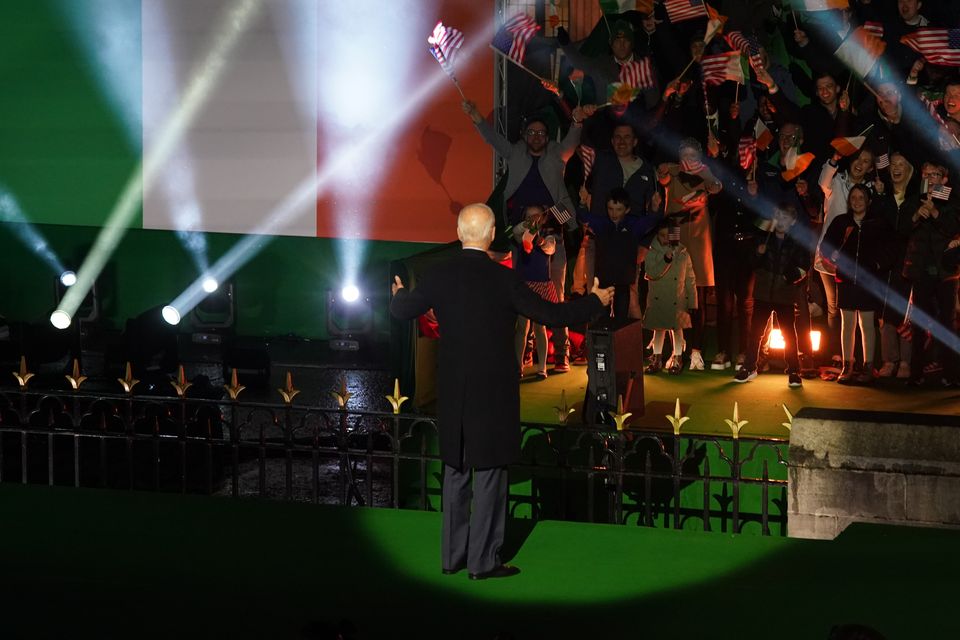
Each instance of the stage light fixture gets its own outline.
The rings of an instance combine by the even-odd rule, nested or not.
[[[343,300],[349,303],[355,302],[359,299],[360,295],[360,291],[356,286],[351,284],[343,287],[341,291],[341,296]]]
[[[782,350],[786,347],[783,335],[779,328],[773,328],[771,332],[769,340],[769,349]]]
[[[77,283],[77,277],[75,271],[68,270],[63,272],[60,276],[60,280],[61,284],[65,287],[70,287]]]
[[[178,325],[181,319],[181,313],[173,306],[167,305],[163,307],[161,314],[164,320],[171,325]]]
[[[218,281],[212,277],[208,277],[203,280],[202,285],[203,290],[208,293],[213,293],[218,289],[219,285]]]
[[[72,320],[70,315],[66,312],[62,310],[56,310],[51,314],[50,319],[51,324],[56,328],[62,330],[68,328],[70,325]]]
[[[373,312],[370,299],[366,297],[361,299],[359,289],[353,285],[355,297],[349,300],[343,290],[338,297],[333,291],[328,291],[327,308],[327,330],[330,337],[330,349],[337,351],[359,351],[361,340],[369,335],[373,328]]]
[[[817,352],[820,350],[821,342],[821,331],[817,330],[812,330],[810,333],[810,339],[812,351]]]

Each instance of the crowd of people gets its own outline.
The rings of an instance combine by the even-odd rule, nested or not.
[[[944,28],[946,49],[960,49],[960,2],[942,2],[928,11],[920,0],[852,0],[848,9],[796,12],[760,1],[763,14],[726,22],[719,34],[706,17],[673,21],[663,2],[654,2],[652,12],[605,17],[597,27],[608,35],[608,54],[588,56],[560,28],[555,43],[567,62],[553,110],[567,116],[559,131],[543,112],[527,116],[515,142],[498,135],[471,100],[462,105],[482,136],[507,162],[501,225],[509,230],[513,266],[533,290],[551,302],[587,293],[594,278],[613,290],[612,316],[642,319],[649,334],[648,374],[729,369],[737,382],[749,382],[773,360],[768,342],[774,328],[782,335],[788,385],[799,388],[803,378],[817,376],[847,384],[870,384],[878,377],[949,386],[960,383],[956,318],[960,249],[960,209],[949,179],[960,170],[960,60],[952,67],[950,54],[919,53],[900,40],[919,29]],[[743,50],[743,81],[704,70],[713,55]],[[554,371],[568,370],[570,342],[566,328],[552,326]],[[644,64],[652,75],[625,100],[613,98],[634,63]],[[534,325],[539,377],[547,377],[547,328]],[[716,303],[716,349],[707,354],[704,330],[708,300]],[[855,40],[878,58],[866,67],[839,53]],[[529,323],[521,318],[516,339],[518,365],[522,375]],[[668,336],[672,355],[664,357]]]

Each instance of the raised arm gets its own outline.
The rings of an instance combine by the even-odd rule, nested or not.
[[[490,124],[479,112],[474,102],[465,99],[461,105],[463,110],[470,118],[484,140],[502,156],[508,157],[512,150],[512,144],[504,137],[496,132]]]

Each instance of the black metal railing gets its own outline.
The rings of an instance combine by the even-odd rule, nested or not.
[[[82,391],[47,393],[25,390],[0,392],[0,482],[8,482],[258,497],[334,504],[439,510],[442,465],[437,454],[437,422],[432,416],[249,402],[94,393]],[[762,535],[786,534],[786,439],[741,437],[557,425],[524,424],[521,462],[511,467],[510,513],[535,519],[549,518],[739,532],[757,524]]]

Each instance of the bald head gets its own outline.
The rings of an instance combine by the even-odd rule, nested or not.
[[[457,227],[458,236],[464,247],[471,247],[486,250],[492,242],[494,237],[495,217],[493,212],[487,205],[480,203],[467,205],[459,212]]]

